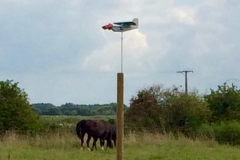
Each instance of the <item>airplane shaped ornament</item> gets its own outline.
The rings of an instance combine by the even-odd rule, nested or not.
[[[138,27],[138,18],[134,18],[132,21],[122,22],[116,22],[112,24],[110,23],[107,25],[101,27],[105,30],[107,30],[105,29],[111,30],[115,32],[123,32],[135,29],[139,28]],[[116,25],[113,25],[114,24]]]

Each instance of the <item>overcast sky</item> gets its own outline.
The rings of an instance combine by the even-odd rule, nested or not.
[[[104,25],[115,22],[130,21],[134,18],[139,18],[139,29],[123,33],[123,62],[124,84],[124,104],[129,105],[130,98],[143,88],[158,84],[168,88],[174,85],[184,87],[184,75],[176,71],[190,70],[194,73],[188,73],[188,89],[192,91],[195,87],[202,94],[209,92],[210,88],[216,89],[218,85],[228,82],[240,86],[240,0],[234,0],[153,0],[120,0],[103,1],[89,0],[0,0],[0,80],[4,81],[8,79],[19,83],[19,87],[27,92],[30,103],[51,103],[55,105],[61,105],[66,103],[83,104],[103,104],[117,101],[117,73],[121,71],[121,34],[100,28]]]

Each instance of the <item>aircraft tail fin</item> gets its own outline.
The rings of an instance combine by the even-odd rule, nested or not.
[[[136,25],[137,27],[139,23],[139,22],[138,18],[134,18],[133,21]]]

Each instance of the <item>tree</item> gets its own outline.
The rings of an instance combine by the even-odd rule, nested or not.
[[[150,131],[155,130],[163,132],[182,132],[186,133],[191,130],[196,129],[202,123],[206,121],[210,114],[207,104],[203,100],[203,99],[194,92],[187,94],[184,92],[180,92],[177,87],[173,86],[172,88],[165,89],[161,86],[156,85],[151,87],[144,89],[138,92],[137,96],[131,98],[130,107],[125,114],[125,121],[127,126],[133,129],[141,130],[144,129]]]
[[[161,86],[151,86],[153,87],[143,89],[138,92],[137,96],[133,96],[130,101],[130,105],[129,109],[125,112],[125,120],[126,126],[130,128],[131,129],[140,131],[145,130],[152,130],[161,129],[161,120],[160,116],[161,112],[161,108],[159,107],[157,102],[158,102],[160,94],[161,94]]]
[[[167,130],[174,131],[179,131],[189,135],[190,132],[195,131],[196,131],[201,124],[207,122],[211,114],[206,102],[195,92],[191,92],[187,94],[184,92],[180,92],[176,95],[173,95],[169,100],[168,104],[162,106],[163,110],[162,111],[162,116],[164,120],[164,125]]]
[[[42,115],[42,111],[38,108],[33,107],[33,111],[39,115]]]
[[[39,115],[52,115],[49,113],[51,108],[55,108],[57,107],[50,103],[34,103],[36,104],[32,104],[33,108],[33,111]],[[60,111],[59,114],[62,114]],[[56,115],[55,113],[54,115]]]
[[[32,106],[29,104],[27,96],[28,96],[26,92],[18,87],[18,83],[13,83],[13,81],[12,81],[6,80],[8,81],[0,81],[0,130],[2,133],[7,130],[14,130],[22,132],[32,131],[36,131],[38,128],[38,122],[39,118],[37,114],[32,110]]]
[[[48,109],[48,113],[46,114],[51,115],[62,115],[62,113],[60,109],[58,108],[60,107],[53,107],[55,108],[50,108]]]
[[[240,91],[235,85],[229,86],[225,83],[223,85],[219,85],[217,90],[215,92],[212,88],[210,94],[205,96],[205,100],[208,102],[208,106],[212,112],[212,121],[232,120],[240,120]]]
[[[79,107],[76,112],[77,112],[78,115],[86,116],[90,116],[91,114],[91,110],[87,107]]]

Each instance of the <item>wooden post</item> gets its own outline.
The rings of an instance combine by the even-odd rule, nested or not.
[[[123,146],[124,128],[124,105],[123,101],[124,89],[124,74],[122,73],[118,73],[117,76],[117,127],[116,125],[117,133],[117,160],[123,160]]]
[[[185,94],[188,94],[188,87],[187,76],[187,72],[185,72]]]

